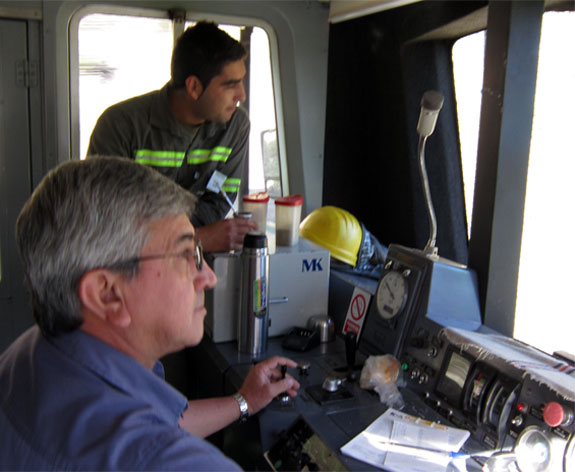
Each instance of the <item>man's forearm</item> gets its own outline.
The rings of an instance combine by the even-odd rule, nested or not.
[[[184,413],[179,422],[180,426],[191,434],[195,436],[204,438],[224,428],[240,418],[240,409],[238,403],[232,396],[197,400],[189,401],[189,407]]]

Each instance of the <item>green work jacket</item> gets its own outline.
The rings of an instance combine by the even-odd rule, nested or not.
[[[195,128],[187,127],[174,118],[169,106],[167,84],[162,89],[129,99],[111,106],[101,114],[92,133],[87,155],[107,155],[127,157],[154,168],[197,196],[198,203],[191,222],[196,226],[203,226],[224,218],[230,209],[223,196],[206,190],[206,184],[216,169],[227,176],[223,188],[233,202],[236,198],[246,171],[250,122],[246,111],[239,107],[227,123],[206,122]]]

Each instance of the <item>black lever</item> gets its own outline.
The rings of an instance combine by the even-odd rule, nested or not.
[[[290,403],[291,398],[287,392],[282,392],[276,396],[276,400],[278,400],[281,404],[286,405]],[[287,366],[286,365],[282,365],[280,366],[281,378],[285,379],[286,374],[287,370]]]
[[[348,331],[345,336],[346,359],[347,361],[347,371],[348,369],[347,377],[349,381],[355,381],[357,377],[354,369],[355,365],[355,358],[357,346],[357,334],[352,331]]]

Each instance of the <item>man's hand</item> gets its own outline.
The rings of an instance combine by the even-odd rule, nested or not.
[[[246,400],[249,414],[255,414],[267,405],[271,400],[282,392],[286,392],[293,397],[297,395],[297,389],[301,386],[294,378],[287,374],[282,378],[281,366],[293,368],[297,367],[297,363],[285,357],[275,356],[253,366],[249,372],[239,392]],[[224,397],[190,400],[189,406],[179,421],[180,426],[192,434],[204,438],[225,427],[238,419],[239,409],[236,400],[229,396]]]
[[[290,396],[295,397],[300,386],[299,382],[287,373],[283,379],[280,367],[284,365],[290,368],[297,368],[297,363],[287,358],[278,356],[274,356],[253,366],[249,372],[239,392],[245,399],[248,404],[249,414],[255,414],[267,405],[280,393],[287,392]]]
[[[209,225],[197,228],[196,231],[197,237],[201,240],[203,249],[207,252],[226,252],[232,250],[242,250],[244,238],[248,232],[258,230],[257,225],[253,220],[244,218],[229,218],[221,220]]]

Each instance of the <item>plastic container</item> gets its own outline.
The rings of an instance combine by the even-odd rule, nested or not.
[[[258,226],[257,234],[265,234],[267,221],[267,208],[269,200],[269,194],[266,192],[261,192],[257,193],[254,193],[243,196],[242,201],[242,211],[249,212],[252,214],[252,218]]]
[[[240,284],[238,334],[237,339],[239,352],[255,355],[263,354],[267,349],[267,345],[269,318],[268,311],[269,285],[269,256],[266,235],[249,233],[245,236],[243,249],[240,258]]]
[[[299,228],[301,216],[301,210],[303,202],[303,196],[297,194],[279,198],[275,200],[276,234],[276,246],[292,246],[298,243],[299,237]]]

